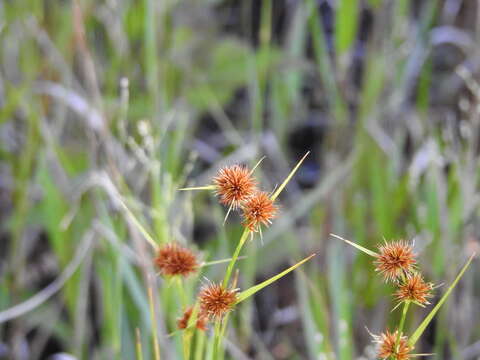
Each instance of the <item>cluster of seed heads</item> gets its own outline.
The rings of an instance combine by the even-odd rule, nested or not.
[[[407,337],[402,334],[399,339],[398,336],[398,331],[393,332],[393,333],[388,330],[386,332],[374,337],[374,341],[378,344],[377,356],[382,359],[388,359],[392,358],[396,360],[406,360],[410,359],[410,353],[412,349],[408,344]],[[399,340],[397,345],[397,339]]]
[[[425,282],[422,276],[416,267],[416,254],[414,253],[412,245],[402,240],[381,244],[378,248],[378,252],[374,262],[376,271],[383,276],[385,281],[394,283],[397,287],[394,296],[399,304],[406,302],[416,303],[421,306],[429,304],[428,299],[432,296],[433,284]],[[411,357],[410,353],[413,349],[409,346],[407,337],[402,334],[398,335],[398,330],[392,333],[388,330],[379,336],[375,336],[374,339],[378,346],[377,356],[382,359],[407,360]]]
[[[246,166],[234,165],[233,166],[222,168],[213,180],[215,191],[219,199],[220,203],[228,207],[229,211],[239,209],[241,210],[243,219],[243,225],[253,232],[257,232],[262,224],[268,226],[277,213],[277,208],[268,193],[262,191],[257,188],[257,182],[252,173]]]
[[[241,210],[244,226],[253,233],[259,231],[261,225],[268,226],[276,215],[277,208],[268,193],[258,190],[256,180],[248,168],[240,165],[234,165],[220,169],[218,173],[213,179],[213,184],[220,203],[228,207],[228,213],[232,210]],[[217,321],[224,317],[235,305],[237,301],[237,290],[227,288],[220,284],[208,282],[201,289],[198,295],[199,312],[195,323],[196,329],[206,330],[208,321]],[[161,275],[168,277],[177,276],[186,277],[196,272],[200,268],[200,264],[195,253],[191,250],[176,243],[168,243],[158,249],[154,262]],[[193,314],[193,307],[188,307],[177,322],[178,329],[186,329]]]

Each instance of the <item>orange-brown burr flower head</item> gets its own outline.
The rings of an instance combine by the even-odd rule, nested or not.
[[[379,246],[379,253],[374,263],[376,266],[376,271],[383,275],[386,281],[391,281],[395,280],[403,274],[409,274],[416,262],[415,255],[413,251],[413,247],[405,241],[401,240],[383,244]]]
[[[400,302],[405,301],[411,301],[421,305],[429,304],[428,299],[432,296],[431,292],[433,288],[433,283],[426,283],[420,274],[415,273],[406,277],[405,281],[400,284],[398,289],[395,293],[395,296]]]
[[[207,331],[208,320],[208,316],[207,316],[202,313],[201,312],[198,316],[196,323],[196,327],[198,330]]]
[[[177,327],[182,330],[187,328],[188,327],[188,323],[192,315],[193,311],[193,307],[188,307],[185,311],[181,318],[180,317],[177,321]],[[196,323],[195,325],[197,329],[204,331],[208,330],[207,329],[208,318],[204,315],[200,313],[197,318]]]
[[[220,203],[221,203],[234,209],[238,208],[241,204],[256,192],[256,182],[252,175],[250,170],[246,167],[238,165],[231,166],[220,169],[217,175],[213,180]]]
[[[412,349],[408,344],[408,340],[406,336],[401,336],[397,347],[398,330],[393,333],[387,330],[386,333],[383,333],[379,336],[375,336],[375,341],[378,345],[377,356],[381,359],[388,359],[392,358],[396,360],[407,360],[411,358],[410,353]]]
[[[162,275],[167,276],[175,276],[173,275],[187,276],[197,270],[199,266],[195,254],[190,250],[176,243],[168,243],[159,249],[155,259],[155,264]]]
[[[242,208],[244,221],[243,224],[248,227],[250,231],[257,231],[262,224],[266,226],[270,225],[272,219],[275,218],[277,212],[277,208],[274,203],[266,192],[258,191],[249,199],[245,203]]]
[[[200,307],[200,312],[212,320],[219,320],[233,308],[237,300],[237,291],[232,289],[228,289],[222,286],[221,284],[209,283],[202,288],[198,296]]]
[[[177,327],[182,330],[187,328],[188,324],[188,322],[191,316],[193,311],[193,307],[188,307],[183,314],[182,317],[177,320]]]

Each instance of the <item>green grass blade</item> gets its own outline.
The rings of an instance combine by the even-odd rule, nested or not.
[[[358,19],[359,5],[357,0],[340,0],[336,14],[336,32],[335,36],[337,52],[341,55],[350,49],[355,40],[358,26]]]
[[[131,221],[138,229],[142,234],[149,244],[153,247],[155,251],[158,250],[158,245],[155,241],[153,236],[146,229],[129,208],[123,200],[120,197],[117,199],[125,211]]]
[[[272,202],[273,201],[278,197],[281,192],[285,187],[291,179],[302,163],[309,154],[310,152],[309,150],[300,160],[287,177],[284,181],[277,189],[271,197]]]
[[[204,267],[209,266],[216,265],[229,262],[233,259],[231,258],[225,258],[227,259],[223,259],[211,261],[204,262],[199,266]],[[239,260],[245,259],[248,257],[244,256],[240,256],[236,259]]]
[[[255,170],[261,163],[266,157],[264,156],[254,165],[255,166],[251,169],[250,174],[254,174],[253,173]]]
[[[421,336],[440,308],[447,299],[450,294],[453,290],[469,266],[476,254],[474,252],[471,256],[465,265],[445,293],[440,300],[422,322],[411,336],[409,340],[409,346],[413,347]]]
[[[317,254],[312,254],[289,268],[278,274],[257,285],[253,286],[246,290],[239,293],[238,298],[236,304],[240,303],[248,298],[265,287],[271,284],[303,264],[315,256]]]
[[[177,190],[181,191],[185,191],[202,190],[215,190],[216,187],[213,185],[208,185],[206,186],[191,187],[185,188],[181,188]]]
[[[143,360],[143,356],[141,340],[140,331],[138,327],[135,330],[136,338],[136,352],[137,360]]]
[[[334,237],[343,241],[362,251],[367,254],[373,257],[377,257],[378,255],[378,254],[360,245],[348,240],[341,237],[332,233],[331,232],[330,236]]]
[[[158,341],[158,334],[157,325],[153,295],[153,291],[151,287],[148,287],[148,292],[149,306],[152,325],[152,338],[154,353],[155,354],[154,358],[155,360],[159,360],[161,359],[160,354],[160,349]]]

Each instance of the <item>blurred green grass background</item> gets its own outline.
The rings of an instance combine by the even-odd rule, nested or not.
[[[152,275],[151,252],[134,218],[160,243],[176,240],[197,248],[207,260],[229,258],[241,234],[241,225],[235,216],[223,227],[224,211],[208,193],[179,193],[176,189],[188,185],[206,185],[221,165],[236,163],[254,164],[265,155],[259,174],[266,189],[273,189],[308,149],[312,153],[281,197],[281,215],[262,237],[247,244],[240,266],[240,287],[245,289],[312,251],[319,254],[311,263],[262,292],[235,310],[226,342],[228,359],[373,359],[370,331],[377,333],[398,322],[399,312],[392,312],[391,289],[376,278],[370,259],[327,235],[333,232],[371,248],[385,239],[413,239],[426,278],[436,284],[449,283],[471,252],[479,251],[478,184],[479,170],[480,100],[480,9],[478,1],[460,0],[329,0],[100,0],[3,0],[0,9],[0,358],[53,360],[56,353],[69,353],[79,359],[135,359],[135,329],[139,329],[145,359],[153,358],[151,344],[152,326],[146,289],[153,288],[162,359],[181,359],[179,336],[170,336],[181,311],[175,286]],[[480,297],[478,261],[474,264],[415,350],[436,359],[478,359],[480,355]],[[187,293],[192,299],[203,276],[216,281],[222,278],[226,265],[215,265],[187,282]],[[425,312],[417,309],[406,325],[407,332],[417,325]],[[208,358],[208,353],[194,353],[195,359]]]

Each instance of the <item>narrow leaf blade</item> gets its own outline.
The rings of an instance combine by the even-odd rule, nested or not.
[[[343,54],[351,48],[355,41],[358,28],[358,18],[359,7],[358,0],[340,0],[336,13],[336,32],[335,37],[336,47],[338,54]]]
[[[223,259],[210,261],[203,262],[201,265],[201,267],[216,265],[229,262],[233,259],[231,258],[225,258],[227,259]],[[242,260],[248,258],[245,256],[240,256],[236,259],[238,260]]]
[[[261,283],[251,287],[248,289],[239,293],[238,298],[236,303],[238,304],[262,289],[267,286],[271,284],[308,261],[317,254],[313,254],[311,255],[292,266],[280,273],[266,280]]]
[[[281,192],[285,187],[291,179],[302,163],[309,154],[310,152],[309,150],[300,160],[280,186],[277,189],[271,197],[272,202],[273,201],[278,197]]]
[[[204,186],[192,187],[183,188],[177,189],[180,191],[186,191],[203,190],[215,190],[215,186],[213,185],[206,185],[208,186]]]
[[[369,255],[373,257],[377,257],[378,255],[378,254],[360,245],[348,240],[341,237],[332,233],[331,232],[330,236],[334,237],[343,241],[360,250]]]

